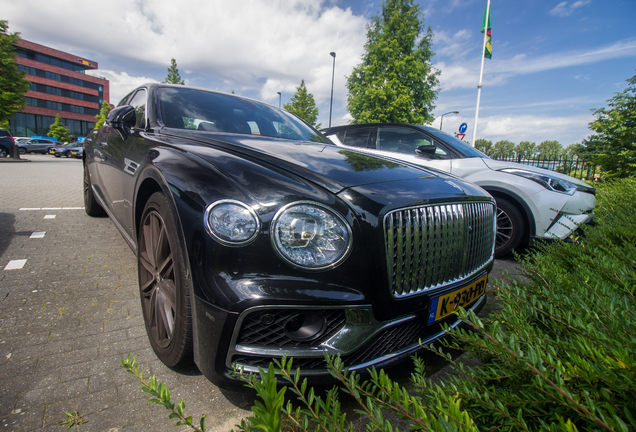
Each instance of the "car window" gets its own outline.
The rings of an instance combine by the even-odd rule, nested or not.
[[[472,157],[489,158],[485,154],[471,146],[471,145],[465,142],[458,139],[452,135],[448,133],[431,128],[426,128],[427,132],[432,134],[435,138],[445,143],[449,148],[458,153],[463,157]]]
[[[444,159],[448,158],[448,152],[443,148],[438,145],[429,137],[417,131],[404,128],[387,127],[378,129],[377,143],[377,149],[387,151],[397,152],[403,154],[416,155],[417,147],[424,146],[436,145],[436,150],[430,157],[434,159]]]
[[[140,89],[133,97],[128,104],[135,108],[136,120],[135,128],[145,128],[145,117],[146,97],[146,93],[145,89]]]
[[[206,131],[268,136],[294,140],[309,141],[328,143],[319,133],[294,116],[284,111],[263,103],[220,93],[187,89],[171,88],[160,88],[160,103],[161,119],[165,126],[172,128],[205,130]]]
[[[344,145],[356,147],[366,148],[370,145],[368,144],[371,128],[361,128],[359,129],[354,129],[345,131],[338,134],[338,137]]]

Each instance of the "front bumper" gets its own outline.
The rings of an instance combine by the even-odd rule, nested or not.
[[[300,368],[302,377],[307,377],[315,384],[333,382],[324,362],[324,354],[340,355],[347,368],[362,372],[371,367],[383,367],[404,361],[427,345],[449,336],[443,329],[445,323],[453,328],[463,324],[453,315],[432,324],[428,324],[429,316],[428,309],[404,316],[384,321],[376,321],[371,305],[349,306],[259,306],[250,308],[239,314],[219,310],[215,306],[195,298],[195,360],[202,373],[215,384],[225,388],[236,388],[243,385],[240,381],[230,375],[235,365],[246,372],[256,372],[260,366],[265,369],[273,359],[280,359],[285,354],[294,359],[294,368]],[[293,343],[281,336],[280,328],[260,324],[266,314],[283,317],[279,321],[284,322],[286,313],[290,314],[319,311],[329,317],[327,327],[315,343]],[[486,303],[485,291],[468,309],[478,312]]]

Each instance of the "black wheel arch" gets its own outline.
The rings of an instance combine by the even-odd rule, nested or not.
[[[528,229],[521,242],[527,244],[536,236],[536,223],[531,210],[524,200],[516,194],[506,189],[494,186],[481,186],[495,198],[499,197],[507,200],[517,208],[524,218],[524,222]]]

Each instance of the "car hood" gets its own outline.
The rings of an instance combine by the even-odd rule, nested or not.
[[[496,170],[500,170],[509,168],[516,169],[521,169],[537,173],[555,178],[567,181],[576,185],[581,186],[590,187],[585,182],[561,173],[533,166],[511,162],[501,161],[493,160],[495,159],[481,158],[489,169]]]
[[[384,182],[392,182],[417,179],[452,179],[443,174],[422,168],[407,165],[399,162],[323,143],[301,142],[273,138],[198,132],[191,137],[195,140],[242,156],[258,163],[264,163],[297,175],[334,193],[356,186]],[[190,151],[214,164],[216,161],[212,154],[207,155],[204,147],[185,147]]]

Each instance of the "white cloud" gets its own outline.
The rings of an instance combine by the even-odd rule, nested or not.
[[[350,9],[339,8],[327,0],[275,0],[268,2],[252,0],[184,0],[180,2],[165,0],[111,0],[105,3],[99,0],[54,0],[46,2],[40,0],[0,1],[4,19],[10,19],[12,31],[20,31],[25,39],[47,45],[56,40],[56,48],[84,55],[92,53],[107,58],[117,58],[122,69],[113,72],[122,76],[126,65],[166,69],[172,57],[176,59],[182,76],[187,81],[189,73],[203,75],[197,79],[197,86],[203,81],[224,82],[235,89],[259,91],[271,103],[277,102],[277,91],[292,92],[303,78],[318,102],[328,101],[331,85],[332,50],[337,53],[334,98],[343,101],[346,95],[344,78],[360,60],[366,37],[366,18],[353,15]],[[271,87],[276,80],[281,87],[275,91]],[[133,75],[132,68],[125,70]],[[55,25],[41,25],[45,22]]]
[[[545,140],[556,140],[565,146],[574,143],[579,142],[591,134],[588,128],[588,123],[594,119],[591,113],[568,116],[523,115],[513,116],[500,115],[478,119],[477,137],[495,141],[506,139],[516,143],[527,140],[539,143]],[[472,137],[472,124],[468,129]]]
[[[577,9],[585,5],[590,3],[591,0],[578,0],[573,3],[568,8],[567,1],[561,2],[551,10],[549,12],[550,15],[561,17],[566,17],[570,15]]]
[[[110,103],[115,105],[125,96],[139,85],[151,82],[157,82],[157,80],[151,78],[130,76],[125,72],[118,73],[114,71],[106,70],[99,70],[88,74],[91,75],[105,78],[109,80],[110,96]]]
[[[523,75],[574,66],[597,63],[616,58],[631,57],[636,57],[636,38],[630,38],[604,46],[590,49],[565,52],[558,52],[536,57],[523,54],[518,54],[510,59],[502,59],[495,62],[490,62],[485,66],[484,77],[484,84],[493,85],[502,85],[512,76]],[[448,90],[455,88],[467,88],[476,86],[478,81],[480,64],[476,62],[457,61],[453,63],[440,62],[434,65],[437,69],[441,70],[440,83],[442,90]]]

